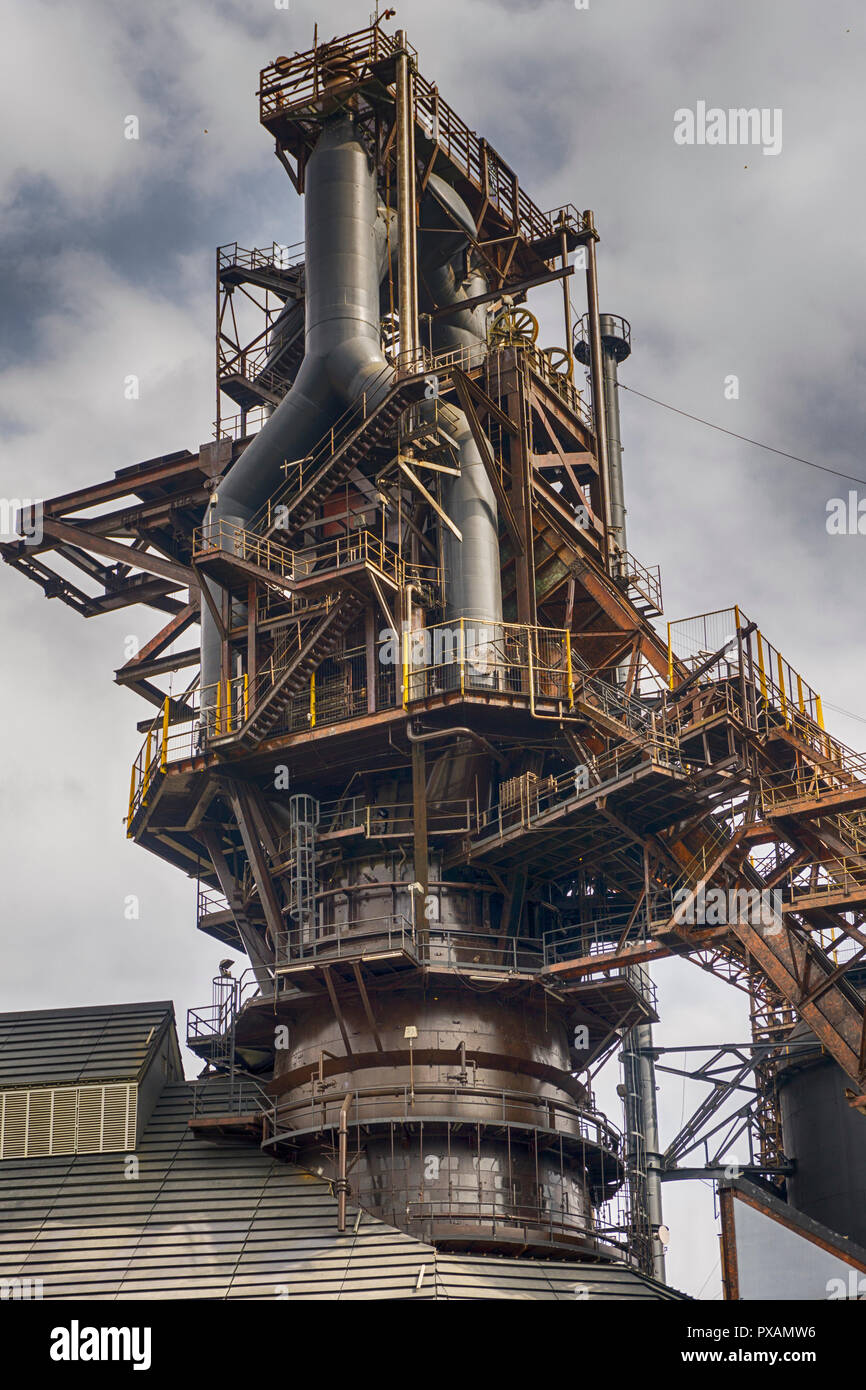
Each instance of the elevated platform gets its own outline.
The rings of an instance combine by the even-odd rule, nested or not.
[[[414,71],[415,146],[419,158],[428,169],[447,165],[447,176],[476,216],[479,244],[492,246],[489,255],[500,284],[545,273],[552,262],[577,245],[584,230],[580,214],[568,206],[544,214],[520,186],[518,178],[488,142],[471,131],[428,80],[418,72],[414,50],[409,49]],[[377,24],[278,61],[262,70],[260,84],[260,121],[285,152],[296,160],[292,175],[298,191],[302,191],[304,167],[320,131],[322,121],[339,109],[355,108],[373,132],[390,124],[398,47],[397,39]],[[500,249],[504,233],[514,238],[506,252]]]

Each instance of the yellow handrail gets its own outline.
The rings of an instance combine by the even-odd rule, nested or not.
[[[136,787],[136,778],[137,764],[133,763],[131,770],[129,801],[127,821],[127,838],[132,838],[132,824]]]
[[[147,801],[147,795],[150,783],[151,755],[153,732],[152,728],[148,730],[147,736],[142,785],[141,804],[146,807]]]
[[[167,696],[164,703],[162,737],[161,762],[161,769],[164,773],[167,763],[167,756],[168,734],[170,715],[170,701]]]

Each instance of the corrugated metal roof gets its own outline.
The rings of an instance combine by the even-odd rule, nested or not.
[[[588,1265],[445,1255],[365,1213],[350,1212],[350,1230],[341,1237],[336,1231],[336,1202],[327,1183],[297,1167],[268,1157],[257,1147],[236,1139],[213,1144],[195,1138],[189,1128],[193,1090],[189,1084],[167,1084],[137,1150],[138,1176],[129,1176],[129,1154],[105,1154],[0,1163],[0,1279],[42,1279],[44,1298],[125,1299],[148,1298],[270,1299],[531,1298],[575,1298],[575,1284],[588,1284],[592,1297],[678,1297],[623,1267],[606,1270]],[[208,1108],[220,1108],[220,1081],[206,1085]]]
[[[265,1155],[256,1147],[237,1140],[211,1144],[196,1139],[187,1127],[192,1105],[192,1087],[175,1084],[166,1086],[137,1151],[138,1178],[126,1178],[129,1155],[105,1155],[43,1160],[36,1169],[25,1161],[4,1163],[0,1169],[0,1278],[42,1278],[44,1298],[275,1298],[284,1294],[312,1298],[351,1296],[401,1297],[413,1295],[421,1260],[432,1261],[433,1251],[404,1234],[364,1215],[358,1233],[337,1234],[336,1205],[327,1183]]]
[[[436,1258],[437,1297],[441,1298],[464,1299],[516,1298],[573,1301],[583,1299],[624,1300],[680,1300],[684,1295],[637,1274],[629,1266],[529,1260],[515,1260],[484,1256],[452,1255],[438,1251]]]
[[[174,1013],[171,1001],[0,1014],[0,1090],[22,1087],[138,1079],[146,1061],[168,1021],[173,1023]]]

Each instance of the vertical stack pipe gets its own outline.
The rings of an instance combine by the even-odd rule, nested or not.
[[[610,521],[613,542],[620,551],[627,552],[626,517],[624,490],[618,385],[618,364],[631,354],[630,328],[626,320],[616,315],[600,314],[604,408],[606,427],[609,479]]]

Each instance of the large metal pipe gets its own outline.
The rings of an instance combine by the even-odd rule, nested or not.
[[[595,259],[595,238],[588,243],[587,274],[589,312],[581,321],[575,346],[577,359],[590,366],[601,478],[608,483],[604,490],[609,538],[619,551],[627,551],[627,541],[617,367],[630,353],[630,327],[623,317],[598,313],[598,289]],[[624,1071],[626,1133],[635,1186],[635,1201],[644,1209],[651,1234],[653,1268],[656,1279],[665,1280],[665,1252],[657,1233],[663,1222],[655,1069],[653,1055],[653,1034],[651,1024],[639,1024],[623,1037],[621,1058]],[[617,668],[618,683],[624,687],[628,678],[628,663]],[[594,231],[591,213],[586,213],[587,225]],[[641,972],[635,970],[634,979],[639,982]]]
[[[627,551],[626,512],[624,489],[618,382],[618,364],[629,356],[631,351],[630,326],[620,315],[600,314],[600,326],[603,360],[603,392],[608,454],[611,529],[614,542],[621,551]]]
[[[345,1097],[339,1113],[338,1146],[338,1176],[336,1185],[338,1201],[338,1219],[337,1228],[339,1233],[344,1233],[346,1228],[346,1210],[348,1191],[348,1111],[353,1099],[352,1093],[348,1092]]]
[[[475,624],[502,622],[502,597],[496,497],[465,414],[451,405],[439,406],[439,419],[456,444],[461,473],[443,486],[443,507],[462,535],[462,541],[446,529],[443,535],[444,568],[446,587],[446,620],[453,622],[462,619]],[[437,306],[458,304],[488,290],[487,280],[467,250],[476,232],[468,207],[450,186],[433,174],[428,182],[429,197],[423,214],[420,240],[425,282]],[[487,310],[484,305],[472,305],[433,322],[432,333],[434,350],[465,349],[467,365],[483,360],[486,353]],[[443,218],[448,218],[448,226],[443,229]]]
[[[404,30],[399,30],[396,36],[399,51],[396,64],[396,150],[399,242],[398,303],[400,330],[400,366],[413,372],[420,364],[417,275],[417,235],[413,73]]]
[[[411,744],[424,744],[450,737],[465,737],[474,741],[501,766],[507,768],[508,764],[507,759],[495,749],[495,747],[475,731],[465,726],[449,726],[445,728],[417,734],[412,731],[412,721],[409,720],[406,727],[406,735]]]
[[[604,400],[603,360],[599,308],[598,288],[595,245],[598,238],[594,223],[594,215],[590,209],[584,212],[584,223],[589,235],[585,243],[586,255],[587,314],[594,427],[605,536],[605,553],[609,563],[611,521],[610,500],[610,475],[607,433],[607,423]]]
[[[664,1283],[666,1278],[664,1249],[659,1233],[663,1220],[661,1189],[661,1158],[659,1138],[652,1026],[644,1023],[635,1026],[624,1035],[621,1056],[624,1074],[624,1103],[628,1157],[633,1186],[632,1200],[643,1210],[632,1215],[640,1234],[640,1217],[645,1214],[648,1226],[654,1277]]]
[[[394,375],[381,349],[379,297],[381,248],[375,169],[353,114],[341,114],[326,125],[306,167],[305,191],[306,292],[305,299],[305,356],[291,389],[221,483],[205,520],[209,526],[224,521],[243,527],[280,484],[282,464],[304,458],[348,404],[367,393],[368,405],[375,405],[389,391]],[[206,603],[202,610],[202,685],[204,693],[221,678],[221,638]]]

